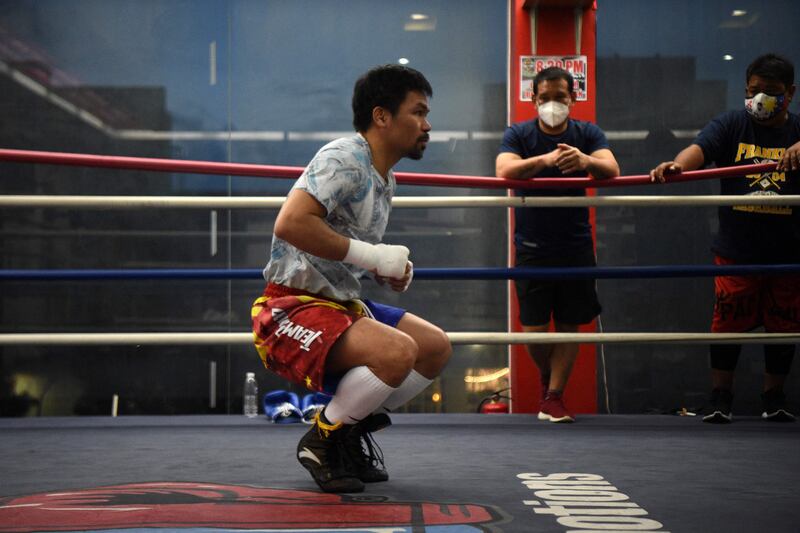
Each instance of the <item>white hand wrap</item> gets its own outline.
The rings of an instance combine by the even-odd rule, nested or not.
[[[349,249],[343,261],[377,273],[380,276],[399,279],[404,276],[410,250],[404,246],[380,244],[374,245],[361,241],[351,239]]]

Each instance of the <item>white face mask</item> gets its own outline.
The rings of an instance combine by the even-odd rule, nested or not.
[[[569,114],[569,107],[561,102],[554,101],[550,101],[538,106],[538,116],[546,125],[552,128],[556,127],[564,123]]]

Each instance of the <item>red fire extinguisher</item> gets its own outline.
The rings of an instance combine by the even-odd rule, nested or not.
[[[477,408],[477,412],[487,414],[505,414],[509,413],[509,404],[507,400],[511,399],[509,396],[500,394],[509,390],[510,389],[506,388],[495,392],[481,400]]]

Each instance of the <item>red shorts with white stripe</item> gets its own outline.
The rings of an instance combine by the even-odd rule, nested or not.
[[[716,276],[715,281],[715,303],[711,332],[728,333],[746,332],[761,326],[768,332],[781,333],[789,333],[800,332],[800,274],[766,274],[742,276]],[[739,264],[734,261],[717,256],[714,264],[721,265]]]
[[[286,379],[314,391],[323,391],[327,355],[335,342],[353,323],[367,315],[363,304],[357,300],[340,302],[322,298],[312,293],[275,284],[269,282],[262,296],[256,299],[251,310],[254,344],[266,368]]]

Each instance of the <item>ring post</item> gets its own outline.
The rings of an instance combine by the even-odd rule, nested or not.
[[[565,58],[586,56],[584,77],[585,81],[586,100],[577,102],[570,113],[573,118],[594,122],[596,118],[595,104],[596,26],[596,6],[594,0],[509,0],[509,73],[508,80],[509,124],[529,119],[536,114],[531,100],[523,101],[521,97],[522,76],[521,69],[521,56],[559,56]],[[509,352],[511,413],[532,413],[538,411],[540,391],[538,370],[523,346],[511,346]],[[582,345],[565,392],[565,402],[570,410],[576,413],[597,413],[596,352],[594,345]],[[518,316],[518,305],[512,280],[508,283],[509,318],[509,331],[522,331]],[[509,266],[514,265],[513,227],[513,210],[509,208]],[[595,322],[581,328],[580,332],[595,332]],[[595,213],[594,209],[589,209],[594,240]],[[587,195],[595,195],[594,189],[587,189]]]

